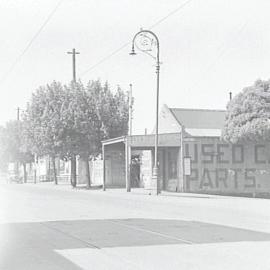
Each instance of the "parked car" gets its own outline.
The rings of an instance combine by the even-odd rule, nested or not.
[[[9,183],[14,183],[12,182],[19,183],[23,183],[23,178],[17,174],[17,173],[13,171],[11,173],[9,170],[7,180]]]

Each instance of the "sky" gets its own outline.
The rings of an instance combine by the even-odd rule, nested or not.
[[[133,57],[129,55],[132,38],[141,29],[150,29],[159,37],[161,66],[160,75],[160,106],[165,103],[170,107],[217,109],[225,109],[229,98],[229,92],[236,94],[259,78],[270,79],[270,23],[269,16],[270,0],[118,0],[32,0],[0,0],[0,31],[1,35],[0,50],[0,124],[16,118],[16,107],[25,108],[33,92],[40,86],[55,80],[68,84],[72,78],[72,58],[66,53],[74,48],[80,52],[77,58],[77,77],[84,82],[99,79],[103,82],[108,81],[112,89],[116,89],[118,85],[125,90],[129,90],[129,83],[133,84],[134,107],[133,122],[133,134],[143,134],[146,127],[150,133],[154,127],[156,86],[155,60],[140,51]]]

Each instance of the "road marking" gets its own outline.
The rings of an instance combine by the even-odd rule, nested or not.
[[[158,232],[146,229],[139,228],[135,226],[124,224],[120,222],[108,220],[108,222],[115,224],[131,229],[148,233],[155,235],[161,236],[161,237],[173,240],[175,240],[188,244],[195,244],[195,243],[189,240],[187,240],[180,238],[172,236]]]

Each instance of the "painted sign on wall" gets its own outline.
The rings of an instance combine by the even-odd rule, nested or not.
[[[221,141],[217,138],[201,138],[194,141],[185,142],[184,147],[185,156],[191,157],[191,171],[189,176],[186,176],[185,185],[185,190],[193,192],[206,190],[209,191],[214,191],[242,193],[258,192],[270,192],[270,143],[246,144],[227,144]]]

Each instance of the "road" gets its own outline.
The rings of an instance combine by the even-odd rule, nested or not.
[[[193,194],[184,194],[164,193],[160,196],[149,196],[144,191],[137,189],[128,194],[123,190],[115,189],[104,192],[100,190],[87,190],[73,189],[67,185],[60,185],[56,186],[51,183],[41,184],[0,184],[0,270],[20,270],[91,269],[97,270],[104,269],[133,269],[192,269],[270,269],[270,200],[262,199],[229,197]]]

